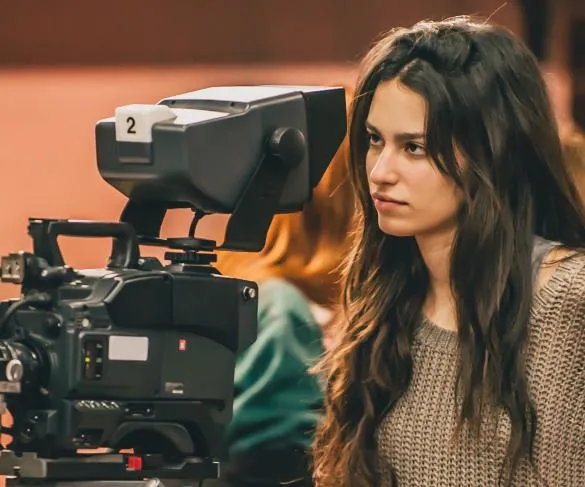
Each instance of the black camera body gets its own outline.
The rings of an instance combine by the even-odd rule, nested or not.
[[[14,417],[12,450],[33,451],[54,458],[70,455],[78,448],[130,448],[175,456],[219,457],[223,454],[220,428],[230,417],[235,354],[254,340],[257,308],[257,287],[255,283],[221,276],[210,268],[177,272],[161,266],[145,270],[138,268],[109,269],[67,273],[46,283],[39,280],[24,295],[24,302],[35,305],[14,311],[3,326],[0,345],[0,370],[4,370],[0,388]],[[36,258],[32,253],[12,255],[13,263],[19,258],[21,269],[33,266]],[[30,225],[47,227],[57,224],[66,232],[67,226],[81,223],[31,220]],[[21,386],[20,394],[10,394],[12,384]],[[96,228],[87,222],[88,233]],[[22,373],[18,373],[18,360],[22,365]],[[20,376],[23,382],[9,381]],[[5,312],[12,303],[5,302]]]
[[[116,117],[99,121],[96,128],[98,167],[105,180],[129,197],[118,223],[30,218],[28,230],[33,242],[33,252],[17,252],[2,258],[0,279],[22,285],[21,298],[0,302],[0,395],[14,417],[11,448],[0,453],[0,474],[17,476],[21,480],[120,480],[150,477],[199,479],[218,476],[217,462],[227,455],[222,433],[232,414],[234,369],[237,355],[256,338],[258,288],[256,283],[221,275],[214,266],[217,250],[261,250],[274,213],[298,211],[309,198],[346,133],[345,97],[343,88],[272,86],[210,88],[162,100],[158,105],[130,105],[117,110]],[[76,270],[65,263],[57,242],[60,235],[113,238],[112,253],[104,269]],[[191,208],[195,214],[187,236],[161,239],[160,228],[168,208]],[[231,213],[223,244],[195,237],[197,222],[209,213]],[[108,461],[81,456],[78,449],[104,448],[111,450],[133,449],[131,456],[114,453]],[[140,257],[140,245],[167,246],[165,266],[155,259]]]

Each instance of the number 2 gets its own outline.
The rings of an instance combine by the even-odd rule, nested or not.
[[[132,117],[127,117],[126,123],[127,122],[128,124],[127,134],[136,134],[136,132],[134,128],[136,123],[134,118]]]

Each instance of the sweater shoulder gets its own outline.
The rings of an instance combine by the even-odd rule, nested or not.
[[[560,262],[550,278],[536,294],[533,306],[533,318],[544,319],[552,312],[565,312],[577,311],[585,305],[585,253],[579,252],[565,258]]]
[[[526,362],[529,393],[536,411],[537,427],[534,445],[534,457],[539,471],[547,480],[556,479],[554,485],[582,485],[585,480],[585,464],[582,459],[582,453],[585,449],[585,430],[582,426],[585,422],[585,377],[583,373],[585,362],[585,256],[579,253],[561,262],[550,279],[536,296],[529,333]]]

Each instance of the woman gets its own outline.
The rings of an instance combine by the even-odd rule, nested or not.
[[[459,17],[448,21],[419,23],[410,29],[395,29],[378,42],[363,60],[350,122],[351,175],[359,203],[356,236],[347,266],[344,295],[347,324],[339,343],[318,368],[326,375],[325,417],[315,437],[315,478],[317,487],[533,485],[566,486],[585,485],[585,259],[580,249],[585,245],[585,220],[580,202],[563,166],[561,146],[544,83],[534,56],[505,29]]]
[[[322,385],[308,370],[323,353],[324,349],[335,337],[330,331],[336,316],[335,308],[340,294],[338,266],[347,249],[353,209],[351,189],[347,175],[347,141],[344,141],[314,192],[312,199],[301,212],[276,216],[269,230],[265,246],[261,254],[231,253],[220,256],[218,267],[223,274],[257,281],[259,286],[258,336],[255,342],[237,358],[233,418],[226,433],[230,459],[222,468],[221,483],[206,482],[205,485],[264,487],[286,485],[297,486],[313,485],[308,463],[308,454],[315,426],[319,419],[322,405]]]

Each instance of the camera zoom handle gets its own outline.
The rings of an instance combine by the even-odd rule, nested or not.
[[[138,246],[136,234],[132,226],[124,222],[101,222],[78,220],[51,219],[29,218],[28,232],[33,241],[33,250],[36,255],[46,260],[50,266],[64,266],[65,264],[57,239],[60,236],[89,237],[113,237],[112,253],[107,268],[127,268],[136,267],[138,259]]]
[[[274,130],[268,140],[267,150],[258,170],[243,194],[227,223],[224,242],[220,248],[222,250],[240,250],[258,252],[264,247],[267,234],[273,218],[277,210],[279,201],[289,174],[303,160],[307,146],[307,142],[301,130],[289,127],[281,127]]]

